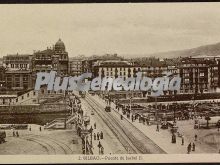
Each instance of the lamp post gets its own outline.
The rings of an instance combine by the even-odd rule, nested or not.
[[[130,113],[132,113],[133,115],[132,110],[132,95],[130,98]]]
[[[93,144],[92,143],[92,137],[93,129],[91,125],[90,131],[90,135],[91,139],[90,140],[91,148]]]
[[[66,90],[64,93],[64,100],[65,112],[65,116],[64,125],[64,129],[66,129],[67,122],[66,124],[67,120],[67,113],[66,100]]]
[[[174,113],[174,119],[173,120],[175,124],[176,122],[176,114],[177,104],[175,103],[173,107]]]
[[[155,104],[156,116],[156,120],[158,126],[158,115],[157,102],[157,97],[155,95]]]

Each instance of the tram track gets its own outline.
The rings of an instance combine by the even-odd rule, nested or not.
[[[120,132],[112,121],[100,114],[100,112],[95,108],[94,107],[90,101],[87,101],[88,104],[98,115],[109,128],[112,132],[117,138],[124,148],[128,149],[129,147],[129,151],[134,154],[136,154],[140,153],[139,150],[136,149],[135,146],[131,145],[133,144],[129,142],[127,137],[122,134],[122,132]]]
[[[30,135],[26,136],[20,137],[22,139],[34,142],[38,144],[44,148],[47,152],[49,154],[62,154],[60,153],[67,154],[72,154],[73,152],[70,147],[66,144],[62,142],[58,141],[57,140],[46,136],[38,135]]]
[[[130,123],[127,121],[129,124],[129,128],[124,127],[124,126],[120,120],[113,115],[109,113],[104,111],[104,107],[103,107],[91,98],[87,97],[86,95],[86,100],[87,102],[93,110],[97,112],[97,113],[116,136],[125,148],[129,148],[130,152],[130,153],[137,154],[152,154],[150,153],[157,154],[167,153],[163,150],[150,139],[145,135],[138,129]]]

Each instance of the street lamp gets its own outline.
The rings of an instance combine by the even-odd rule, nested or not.
[[[92,145],[92,137],[93,129],[91,125],[90,131],[91,135],[90,133],[91,137],[90,142],[92,148],[93,143]]]
[[[132,113],[133,115],[132,110],[132,94],[130,97],[130,113]]]
[[[176,114],[177,104],[175,103],[173,107],[174,113],[174,123],[176,123]]]
[[[67,105],[66,100],[66,90],[64,93],[64,98],[63,96],[64,100],[65,112],[64,128],[65,130],[66,128],[67,122],[66,124],[67,120],[67,110],[66,103]]]
[[[157,96],[155,96],[155,104],[156,116],[156,120],[158,126],[158,115],[157,102]]]

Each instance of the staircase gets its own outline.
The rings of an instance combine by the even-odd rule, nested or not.
[[[67,124],[68,124],[77,119],[77,116],[76,115],[72,115],[68,117],[66,123]]]
[[[58,118],[54,120],[47,124],[44,128],[45,129],[64,129],[65,127],[65,118]]]
[[[73,121],[77,119],[77,116],[76,115],[73,115],[69,116],[65,121],[65,118],[59,118],[55,119],[49,123],[45,126],[45,129],[64,129],[65,127],[65,122],[66,120],[66,125],[71,123]]]

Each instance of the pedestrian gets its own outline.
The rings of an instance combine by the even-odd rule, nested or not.
[[[190,153],[191,151],[192,146],[190,142],[189,145]]]
[[[103,139],[103,132],[101,131],[100,135],[100,139]]]
[[[104,152],[104,148],[105,147],[101,146],[101,153],[103,156]]]
[[[102,146],[100,140],[98,144],[99,145],[97,145],[99,149],[99,154],[101,154],[101,148]]]
[[[39,128],[40,132],[41,130],[41,125]]]
[[[123,115],[121,115],[121,120],[123,120]]]
[[[192,147],[192,151],[195,151],[195,143],[193,143]]]
[[[195,141],[197,141],[197,134],[195,134]]]
[[[147,125],[149,125],[149,119],[148,118],[146,119]]]
[[[100,135],[98,131],[97,136],[97,140],[99,140],[100,139]]]
[[[159,132],[159,124],[157,124],[157,128],[156,131]]]
[[[29,131],[31,131],[31,125],[29,128]]]
[[[173,132],[172,139],[172,143],[176,143],[176,137],[174,133]]]
[[[16,136],[19,137],[19,134],[17,130],[16,132]]]
[[[184,145],[184,136],[182,134],[182,145]]]
[[[191,149],[189,145],[187,147],[187,153],[190,154]]]
[[[15,137],[15,131],[13,129],[13,137]]]
[[[94,129],[96,129],[96,123],[94,123]]]
[[[96,134],[94,132],[94,140],[96,140]]]

